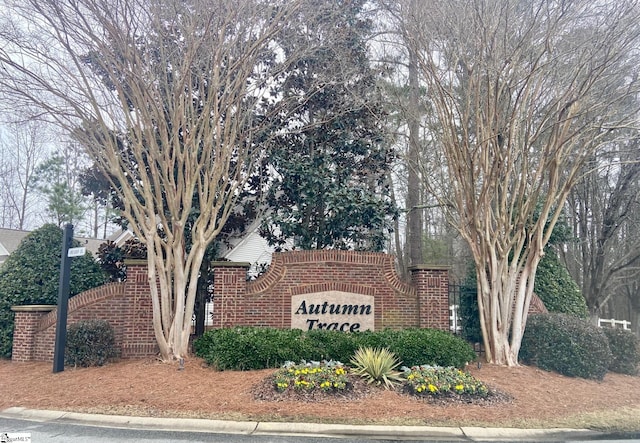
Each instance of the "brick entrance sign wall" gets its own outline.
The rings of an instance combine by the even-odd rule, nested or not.
[[[237,326],[267,326],[280,328],[325,329],[356,331],[371,329],[419,327],[449,330],[448,273],[447,268],[414,267],[410,269],[411,280],[407,282],[401,280],[396,273],[392,256],[381,253],[323,250],[276,253],[267,272],[254,281],[247,281],[248,263],[216,262],[214,274],[214,309],[213,326],[217,328]],[[113,326],[117,345],[122,357],[143,357],[157,354],[157,346],[153,332],[151,302],[146,260],[127,261],[127,281],[120,283],[112,283],[72,297],[69,301],[68,324],[87,319],[105,319]],[[57,312],[55,306],[18,306],[13,308],[16,314],[12,359],[18,361],[40,360],[52,362]]]
[[[213,327],[218,328],[240,325],[283,328],[356,330],[413,327],[449,329],[448,268],[419,266],[410,269],[411,282],[404,282],[397,276],[392,255],[381,253],[329,250],[275,253],[267,273],[250,283],[246,279],[248,263],[218,262],[214,264],[214,292]]]
[[[127,260],[127,281],[118,283],[112,283],[81,293],[69,299],[67,326],[81,320],[101,319],[107,320],[114,329],[116,344],[122,358],[144,357],[157,354],[157,345],[153,331],[151,302],[147,271],[146,260]],[[56,306],[39,306],[14,306],[15,317],[12,356],[13,361],[53,361],[57,312]]]

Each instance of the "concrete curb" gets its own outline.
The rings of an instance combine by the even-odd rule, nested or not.
[[[360,425],[242,421],[233,421],[202,419],[145,417],[93,414],[47,410],[37,410],[18,407],[12,407],[0,411],[0,417],[43,422],[53,421],[94,426],[120,428],[236,434],[255,435],[280,435],[293,436],[297,435],[327,437],[350,437],[402,439],[446,439],[462,441],[552,441],[593,440],[604,435],[600,433],[584,429],[525,429],[501,428],[404,426]]]

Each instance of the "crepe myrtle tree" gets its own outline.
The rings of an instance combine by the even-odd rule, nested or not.
[[[30,104],[40,108],[39,118],[47,118],[66,129],[107,177],[123,206],[122,214],[139,240],[146,246],[153,315],[153,326],[162,359],[167,362],[187,355],[199,271],[207,246],[216,238],[234,208],[260,150],[253,141],[256,134],[262,134],[270,116],[259,113],[266,101],[278,100],[273,90],[287,64],[273,45],[274,38],[297,5],[296,1],[260,0],[25,0],[3,0],[0,36],[0,92],[16,106]],[[194,218],[195,199],[200,205]],[[192,242],[186,244],[187,228]]]
[[[417,57],[417,65],[425,91],[423,99],[434,109],[436,125],[430,125],[429,135],[442,160],[441,164],[426,171],[428,189],[440,199],[452,222],[469,245],[476,267],[480,321],[487,359],[497,364],[516,366],[539,261],[571,189],[580,177],[583,165],[596,152],[612,139],[629,137],[625,128],[636,126],[637,108],[629,112],[628,101],[638,94],[639,5],[634,1],[464,0],[406,1],[394,2],[395,12],[405,23],[406,39]]]

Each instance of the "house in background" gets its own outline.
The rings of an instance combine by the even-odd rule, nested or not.
[[[241,236],[230,238],[226,243],[221,245],[221,249],[219,253],[219,258],[223,260],[228,260],[234,262],[244,262],[252,264],[248,271],[249,277],[254,278],[271,263],[272,255],[275,251],[274,247],[268,244],[267,240],[259,234],[259,222],[254,222],[245,231]],[[293,241],[286,243],[286,249],[292,249]]]
[[[0,266],[4,263],[11,253],[16,250],[22,240],[28,235],[30,231],[0,228]]]
[[[20,230],[14,229],[0,228],[0,267],[9,256],[17,249],[22,241],[31,231]],[[97,257],[97,253],[101,244],[107,240],[79,237],[75,237],[75,240],[79,241],[82,246],[86,247],[88,251],[92,253],[94,257]]]
[[[259,233],[259,222],[255,222],[248,226],[243,233],[230,237],[224,242],[220,242],[217,259],[235,262],[243,262],[250,263],[249,276],[256,277],[264,267],[268,266],[271,262],[271,257],[275,250]],[[135,237],[132,231],[128,230],[122,230],[109,237],[108,240],[113,241],[116,245],[121,246],[128,240]],[[286,245],[291,249],[293,242]]]

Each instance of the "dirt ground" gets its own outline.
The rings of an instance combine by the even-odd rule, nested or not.
[[[13,406],[86,412],[137,415],[280,421],[295,421],[440,425],[452,424],[463,425],[483,424],[521,426],[546,420],[554,421],[583,412],[608,411],[629,408],[640,415],[640,377],[609,373],[602,382],[566,377],[525,366],[510,368],[487,365],[468,368],[474,376],[512,399],[491,404],[477,405],[455,403],[435,404],[397,392],[374,388],[363,398],[355,399],[334,398],[312,402],[285,400],[258,400],[255,394],[262,389],[273,370],[242,372],[229,371],[219,372],[207,367],[200,359],[190,358],[181,371],[177,364],[166,364],[153,360],[127,360],[92,368],[69,368],[57,374],[52,374],[52,364],[39,362],[19,363],[0,361],[0,410]]]

